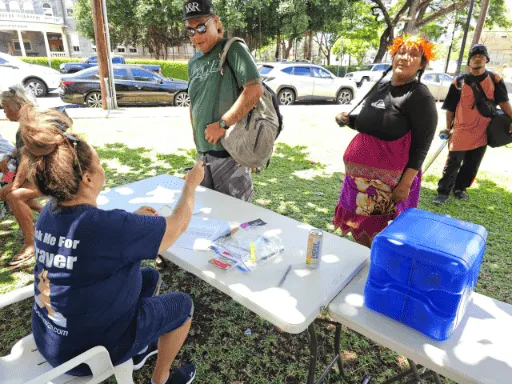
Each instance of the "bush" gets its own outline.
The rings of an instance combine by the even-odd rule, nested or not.
[[[68,62],[83,62],[84,60],[85,59],[67,58],[51,58],[51,67],[59,71],[60,69],[60,64]],[[48,58],[46,57],[18,57],[25,62],[32,64],[36,64],[45,66],[49,66],[48,63]]]
[[[141,64],[160,65],[162,74],[164,77],[188,80],[187,64],[185,63],[161,60],[128,59],[126,60],[127,64]],[[51,58],[51,67],[59,71],[60,67],[60,64],[68,62],[83,62],[85,59],[69,58]],[[45,66],[48,66],[48,61],[47,57],[19,57],[24,61],[31,64],[37,64]]]
[[[126,60],[128,64],[141,64],[160,65],[162,74],[164,77],[171,78],[175,78],[179,79],[188,80],[188,66],[186,63],[169,61],[161,60],[154,60],[132,59]]]
[[[355,71],[359,69],[359,67],[355,66],[348,66],[350,67],[344,66],[328,65],[324,65],[324,67],[330,71],[335,75],[339,77],[343,77],[346,73]]]

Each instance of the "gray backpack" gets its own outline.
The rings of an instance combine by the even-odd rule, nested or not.
[[[232,127],[228,129],[224,137],[221,138],[221,142],[225,149],[237,163],[244,167],[253,168],[261,168],[268,164],[271,156],[273,152],[274,144],[282,128],[282,117],[279,111],[279,105],[275,93],[265,84],[263,84],[264,94],[252,110],[237,123]],[[245,44],[244,40],[234,37],[225,42],[219,65],[219,73],[223,76],[226,63],[234,78],[234,72],[227,59],[228,50],[233,42],[238,41]]]

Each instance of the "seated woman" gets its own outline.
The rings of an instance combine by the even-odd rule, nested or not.
[[[12,159],[16,160],[17,169],[15,175],[14,181],[0,189],[0,201],[4,201],[8,204],[18,223],[22,231],[24,238],[24,244],[21,250],[9,263],[12,267],[31,259],[34,254],[34,227],[32,211],[41,212],[42,206],[35,199],[42,196],[35,186],[27,180],[28,175],[28,171],[22,155],[23,151],[24,143],[21,136],[21,129],[19,128],[16,134],[16,147],[11,153],[4,156],[0,164],[0,172],[7,172],[7,163]],[[35,101],[22,85],[15,85],[0,94],[0,99],[6,115],[10,121],[18,121],[19,117],[20,109],[26,105],[32,107],[36,107]],[[67,130],[69,126],[67,123],[57,119],[55,124],[63,131]],[[64,109],[65,116],[67,116]]]
[[[184,293],[171,293],[155,296],[159,289],[160,277],[156,270],[141,267],[141,260],[156,258],[157,254],[167,250],[187,228],[193,211],[195,190],[204,178],[202,163],[198,163],[187,175],[181,199],[172,215],[166,218],[157,216],[154,209],[145,206],[134,213],[117,210],[105,211],[96,207],[96,200],[104,185],[105,174],[96,151],[82,138],[63,133],[56,125],[56,120],[68,121],[65,116],[55,111],[42,113],[30,108],[22,108],[20,121],[22,137],[25,143],[25,154],[34,182],[42,194],[53,199],[42,210],[36,223],[34,280],[36,303],[33,308],[32,323],[33,334],[39,351],[52,366],[57,366],[94,346],[103,345],[108,351],[115,366],[133,357],[136,370],[141,367],[149,356],[158,353],[157,362],[152,378],[152,383],[191,383],[195,376],[195,367],[190,364],[170,372],[171,366],[189,331],[193,309],[192,299]],[[88,367],[79,366],[69,373],[80,376],[90,374]]]
[[[418,206],[421,180],[421,168],[434,136],[438,119],[435,101],[427,87],[419,81],[430,60],[434,58],[433,44],[418,36],[407,36],[396,38],[389,49],[392,57],[392,79],[377,85],[369,95],[359,115],[349,115],[342,113],[335,117],[339,125],[347,125],[359,132],[347,147],[343,157],[346,173],[333,221],[335,228],[341,228],[343,236],[350,232],[358,243],[370,247],[374,237],[387,226],[388,221],[394,219],[402,212],[409,208]]]
[[[8,204],[20,227],[24,237],[24,244],[21,250],[8,264],[14,266],[22,263],[30,259],[34,254],[34,225],[33,221],[32,210],[39,212],[42,207],[34,198],[43,197],[34,185],[26,181],[27,176],[26,169],[22,161],[22,156],[23,142],[19,128],[16,134],[16,147],[12,152],[4,156],[0,164],[0,172],[5,174],[9,171],[6,164],[12,159],[16,159],[17,167],[16,176],[13,182],[0,189],[0,201],[4,201]],[[32,108],[35,103],[34,99],[27,93],[24,87],[20,85],[16,85],[1,93],[0,97],[1,103],[7,118],[11,121],[18,121],[20,109],[26,105]]]

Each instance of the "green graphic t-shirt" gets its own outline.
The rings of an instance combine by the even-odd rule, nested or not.
[[[220,120],[223,114],[228,111],[238,98],[240,88],[249,81],[260,78],[260,74],[252,57],[246,46],[237,41],[232,44],[226,58],[235,74],[234,78],[227,64],[224,65],[224,76],[220,75],[219,68],[220,56],[222,52],[223,41],[220,41],[212,50],[205,54],[199,52],[189,61],[188,68],[189,86],[188,90],[192,106],[193,130],[196,147],[199,152],[220,151],[224,149],[220,141],[214,146],[205,140],[205,132],[206,125]],[[217,87],[222,78],[220,97],[217,96]]]

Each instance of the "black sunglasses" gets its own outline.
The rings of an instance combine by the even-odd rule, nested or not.
[[[202,34],[206,33],[207,29],[207,25],[210,20],[212,19],[212,16],[210,16],[204,23],[200,24],[195,28],[189,27],[187,27],[188,34],[191,36],[194,36],[196,32],[200,34]]]

